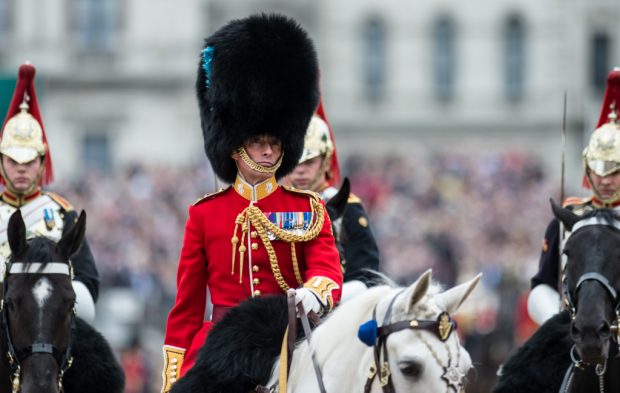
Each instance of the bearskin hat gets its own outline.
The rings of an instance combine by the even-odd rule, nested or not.
[[[233,183],[238,171],[231,154],[251,137],[266,134],[276,137],[282,142],[283,160],[275,178],[281,178],[293,170],[303,150],[305,132],[319,99],[318,78],[318,61],[314,46],[307,34],[294,20],[278,14],[260,14],[230,22],[205,40],[199,64],[196,85],[204,142],[205,151],[216,174],[224,181]]]

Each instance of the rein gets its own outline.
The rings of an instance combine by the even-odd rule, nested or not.
[[[62,380],[65,373],[72,365],[73,359],[71,352],[72,340],[73,333],[76,329],[75,314],[76,309],[74,308],[71,314],[70,331],[67,347],[64,353],[50,343],[42,342],[35,342],[30,345],[16,351],[13,341],[8,321],[8,311],[5,305],[5,298],[7,291],[7,279],[10,274],[64,274],[73,278],[73,269],[70,263],[58,262],[51,262],[44,264],[40,263],[16,262],[6,262],[3,283],[2,299],[0,301],[0,328],[5,337],[5,342],[7,351],[6,354],[9,365],[11,369],[12,381],[12,393],[20,392],[21,363],[30,356],[36,354],[47,354],[52,356],[56,361],[59,367],[58,380],[58,388],[59,392],[63,392]]]
[[[314,369],[318,385],[321,393],[326,393],[321,370],[314,351],[311,345],[311,340],[312,330],[310,326],[311,321],[315,327],[320,325],[321,321],[320,317],[313,311],[306,313],[302,303],[295,305],[295,290],[289,289],[287,293],[288,319],[288,325],[283,339],[280,360],[280,372],[279,379],[271,387],[267,387],[260,385],[255,388],[255,393],[272,393],[276,391],[276,384],[279,392],[286,392],[288,379],[297,337],[297,314],[301,321],[305,336],[308,341],[308,346],[310,350]]]

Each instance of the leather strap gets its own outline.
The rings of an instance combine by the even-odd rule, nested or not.
[[[287,348],[287,362],[286,373],[288,376],[289,373],[297,337],[297,323],[296,312],[295,295],[293,291],[292,294],[287,292],[288,318],[288,325]]]
[[[311,354],[311,356],[315,373],[319,387],[321,393],[326,393],[321,370],[317,360],[316,359],[316,354],[312,347],[311,338],[312,332],[309,323],[309,316],[305,312],[302,302],[300,302],[297,306],[304,331],[308,344]],[[309,313],[315,315],[311,318],[315,320],[320,318],[312,311]]]

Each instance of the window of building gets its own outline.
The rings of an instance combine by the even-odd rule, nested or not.
[[[382,98],[384,93],[386,68],[386,30],[385,23],[378,17],[375,16],[368,19],[363,26],[363,57],[362,62],[363,66],[364,92],[367,99],[371,102],[377,104]]]
[[[109,135],[104,132],[97,131],[95,132],[87,132],[82,139],[82,161],[87,169],[92,169],[106,172],[112,170],[112,163],[111,156]]]
[[[444,16],[438,19],[434,25],[433,30],[434,53],[433,54],[433,67],[435,87],[437,97],[442,101],[447,101],[453,98],[455,87],[456,56],[455,37],[455,29],[454,22],[449,18]]]
[[[12,27],[13,2],[12,0],[0,0],[0,45],[7,45],[9,37]]]
[[[120,8],[121,4],[120,0],[73,0],[73,10],[72,27],[77,48],[82,52],[106,54],[112,52],[117,44],[118,34],[120,26]]]
[[[518,101],[523,97],[525,80],[525,28],[523,22],[519,17],[513,16],[508,19],[505,26],[504,37],[504,79],[505,93],[507,98],[512,101]]]
[[[606,88],[607,75],[610,70],[610,50],[611,44],[609,36],[605,33],[599,32],[593,35],[591,40],[590,73],[590,79],[592,87],[598,91],[602,91]]]

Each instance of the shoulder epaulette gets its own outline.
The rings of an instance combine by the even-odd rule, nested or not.
[[[196,206],[204,202],[215,198],[219,196],[224,194],[227,190],[231,189],[232,186],[228,186],[230,187],[220,189],[216,192],[210,193],[205,194],[205,195],[197,199],[193,204],[193,206]]]
[[[580,205],[588,203],[592,201],[593,197],[591,196],[589,197],[569,197],[564,200],[562,206],[566,207],[574,205]]]
[[[356,195],[352,193],[350,193],[348,198],[347,203],[360,203],[362,202],[360,198]]]
[[[55,202],[59,205],[60,205],[62,209],[68,212],[74,210],[73,206],[64,198],[59,195],[55,193],[50,191],[46,191],[44,195],[47,195]]]
[[[296,194],[306,195],[311,197],[317,200],[321,200],[319,194],[313,191],[307,190],[298,189],[290,186],[283,185],[282,188],[287,191]]]

